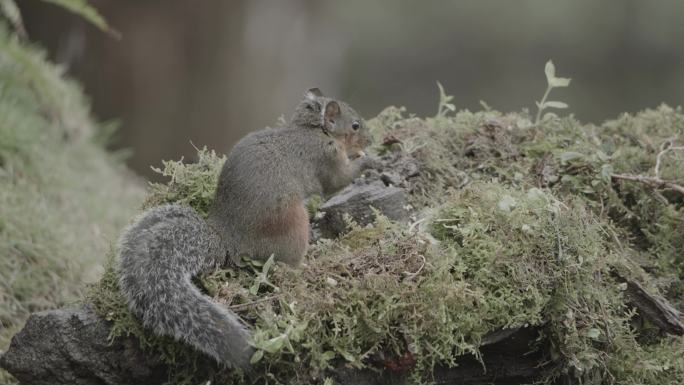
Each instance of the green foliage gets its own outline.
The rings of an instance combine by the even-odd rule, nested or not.
[[[219,156],[212,150],[210,151],[205,147],[198,151],[198,162],[187,164],[183,162],[183,158],[179,161],[163,161],[163,168],[152,168],[155,172],[171,179],[166,183],[150,183],[150,192],[143,206],[145,210],[150,207],[166,203],[181,203],[195,208],[201,215],[206,216],[214,196],[221,168],[226,159],[224,155]]]
[[[558,101],[546,101],[552,89],[557,88],[565,87],[569,86],[571,79],[558,77],[555,76],[555,66],[550,59],[545,66],[545,73],[547,81],[547,88],[540,102],[536,102],[538,110],[535,121],[535,124],[539,124],[543,111],[548,108],[565,109],[569,107],[566,103]]]
[[[101,16],[97,10],[88,4],[87,0],[41,0],[47,3],[51,3],[63,8],[81,17],[101,30],[110,34],[115,37],[120,37],[120,34],[109,26],[105,19]],[[0,0],[0,11],[11,23],[15,30],[21,37],[25,37],[26,33],[24,29],[21,14],[14,0]]]
[[[17,43],[0,20],[0,350],[5,350],[12,336],[31,312],[62,306],[81,297],[83,283],[96,281],[100,277],[104,256],[120,230],[135,212],[143,197],[143,187],[130,176],[122,165],[93,140],[99,128],[89,116],[88,103],[77,86],[61,76],[62,70],[46,62],[42,51]],[[0,374],[1,382],[9,381]]]
[[[320,196],[316,195],[311,197],[306,201],[306,207],[308,214],[310,218],[314,218],[316,215],[319,209],[322,205],[324,202],[323,198]]]
[[[455,105],[451,103],[453,96],[447,95],[441,83],[437,82],[439,93],[438,111],[436,117],[444,117],[450,112],[452,113],[456,111]]]
[[[117,32],[111,28],[97,10],[88,4],[87,0],[41,0],[48,3],[52,3],[84,18],[84,19],[103,31],[118,36],[118,32]]]

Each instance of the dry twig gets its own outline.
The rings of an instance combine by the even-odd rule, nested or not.
[[[654,168],[654,172],[655,176],[649,176],[629,174],[611,174],[612,179],[633,181],[642,183],[654,189],[658,189],[659,188],[672,190],[684,195],[684,187],[673,182],[662,179],[660,175],[660,170],[663,156],[670,151],[677,151],[684,150],[684,146],[673,146],[672,138],[662,143],[660,147],[660,151],[656,157],[656,164]],[[658,197],[664,199],[659,193]]]
[[[672,151],[679,151],[684,150],[684,146],[672,146],[672,140],[668,138],[662,145],[661,143],[660,151],[657,155],[656,159],[655,172],[655,177],[660,179],[660,167],[662,158],[667,152]]]
[[[677,192],[684,195],[684,187],[672,182],[661,179],[657,177],[645,176],[641,175],[625,174],[612,174],[611,178],[616,179],[634,181],[642,183],[647,185],[653,188],[660,188],[669,189]]]

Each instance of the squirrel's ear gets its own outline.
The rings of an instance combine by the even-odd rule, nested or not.
[[[336,101],[332,100],[325,104],[324,117],[325,121],[327,122],[334,119],[338,117],[341,113],[340,105],[336,102]]]
[[[323,97],[323,95],[319,88],[311,88],[305,92],[305,96],[307,99],[314,100],[319,97]]]

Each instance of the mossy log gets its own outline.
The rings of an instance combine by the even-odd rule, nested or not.
[[[88,385],[92,384],[123,385],[160,385],[168,382],[169,368],[160,357],[143,352],[134,337],[117,339],[112,344],[107,342],[113,323],[102,319],[88,306],[79,308],[52,310],[32,314],[23,329],[13,338],[10,348],[0,359],[0,366],[14,375],[22,384],[41,385]],[[482,385],[489,384],[510,385],[535,382],[544,372],[544,352],[539,347],[548,342],[539,339],[543,334],[543,325],[494,331],[485,336],[480,347],[481,361],[471,355],[460,357],[454,367],[440,366],[434,367],[432,379],[434,385]],[[339,385],[401,385],[409,382],[413,362],[409,357],[375,362],[376,369],[356,369],[340,366],[330,374]],[[627,280],[629,301],[637,306],[640,315],[654,321],[662,333],[681,335],[683,322],[680,314],[664,299],[653,295],[636,282]],[[203,371],[207,374],[216,370],[215,364],[202,360],[197,370],[199,380]]]
[[[543,372],[543,354],[541,350],[531,347],[536,343],[541,331],[541,327],[530,327],[527,328],[506,329],[490,333],[485,339],[480,350],[482,362],[470,355],[459,358],[456,367],[438,366],[433,369],[431,383],[435,385],[513,385],[531,383],[540,378]],[[368,369],[357,370],[340,368],[333,376],[337,383],[344,385],[401,385],[410,383],[410,371],[406,370],[402,371],[388,368],[379,371]]]
[[[0,359],[0,365],[14,375],[22,384],[43,385],[87,385],[96,384],[119,385],[160,385],[167,382],[169,369],[158,356],[143,353],[133,338],[117,339],[112,345],[107,342],[112,324],[100,318],[88,307],[38,312],[31,315],[24,328],[14,338],[9,350]],[[533,381],[541,372],[541,352],[530,349],[531,344],[538,338],[540,329],[536,327],[505,330],[491,333],[481,348],[482,362],[469,355],[459,359],[457,367],[436,367],[434,373],[435,384],[459,384],[468,385],[491,384],[517,384]],[[398,368],[381,370],[339,368],[332,375],[340,385],[392,385],[406,383],[411,369],[410,365],[402,369]],[[213,365],[204,361],[198,372],[213,370]]]

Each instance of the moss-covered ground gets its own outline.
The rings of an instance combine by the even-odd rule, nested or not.
[[[252,377],[224,370],[213,371],[213,384],[227,379],[284,384],[332,383],[329,373],[339,366],[410,369],[415,383],[430,383],[430,370],[437,364],[453,365],[463,353],[479,357],[482,338],[493,330],[533,325],[542,326],[539,347],[545,354],[545,384],[564,376],[585,384],[684,384],[684,339],[655,332],[652,325],[636,322],[635,310],[626,305],[625,286],[615,276],[628,277],[684,309],[684,195],[676,188],[684,185],[684,115],[681,110],[663,106],[596,125],[550,114],[534,119],[526,112],[503,114],[488,108],[478,112],[455,112],[443,90],[438,117],[417,118],[398,108],[388,108],[370,122],[377,141],[376,154],[398,152],[418,159],[422,166],[420,175],[407,181],[411,203],[421,214],[414,224],[400,225],[379,216],[373,226],[360,227],[350,222],[349,232],[336,240],[323,240],[312,246],[302,269],[295,270],[278,264],[246,262],[243,268],[224,268],[197,280],[207,293],[253,325],[255,351]],[[207,369],[198,353],[177,342],[148,333],[128,311],[118,291],[111,263],[112,245],[122,226],[133,217],[143,199],[141,188],[127,174],[116,157],[104,150],[108,129],[93,122],[80,88],[63,78],[62,69],[47,63],[41,50],[22,44],[0,24],[0,351],[30,312],[60,306],[82,296],[83,283],[99,278],[106,255],[111,255],[100,282],[92,285],[85,298],[113,325],[111,339],[133,335],[144,349],[159,354],[171,367],[169,383],[197,383],[199,368]],[[144,208],[168,202],[184,202],[204,215],[209,207],[223,157],[201,149],[198,163],[166,162],[160,172],[171,180],[151,187]],[[0,371],[0,384],[13,381]]]
[[[350,231],[337,240],[323,240],[312,246],[303,267],[297,271],[282,265],[247,263],[245,267],[223,269],[202,278],[200,283],[209,294],[254,326],[254,377],[266,383],[330,383],[329,372],[340,365],[355,367],[381,367],[395,358],[411,356],[416,361],[411,373],[415,382],[430,382],[429,372],[437,364],[454,364],[458,356],[469,353],[478,357],[481,339],[492,330],[542,324],[547,370],[542,382],[550,383],[562,375],[590,384],[684,384],[684,339],[648,332],[649,325],[634,323],[635,311],[626,304],[625,285],[616,279],[616,272],[681,305],[684,264],[684,196],[668,186],[624,179],[625,174],[660,178],[681,186],[684,182],[684,152],[674,149],[684,143],[684,116],[679,109],[663,106],[596,125],[582,124],[573,118],[546,114],[536,125],[526,112],[505,114],[487,109],[479,112],[463,111],[425,119],[409,116],[401,109],[389,108],[370,122],[378,143],[375,153],[402,152],[421,161],[422,173],[407,182],[413,206],[425,213],[414,225],[395,224],[379,216],[373,226],[359,227],[350,222]],[[192,383],[198,355],[182,345],[148,334],[126,309],[117,290],[115,274],[110,270],[88,296],[100,313],[114,323],[112,338],[130,334],[138,338],[144,348],[159,352],[174,368],[169,381]],[[147,205],[180,200],[206,213],[222,158],[202,149],[199,164],[166,163],[164,172],[173,178],[168,184],[155,185]],[[239,375],[225,371],[215,374],[214,381]]]
[[[102,274],[105,258],[120,230],[137,210],[144,196],[143,185],[128,173],[119,157],[105,151],[104,144],[109,128],[95,124],[90,116],[88,104],[79,87],[63,78],[63,70],[47,62],[42,51],[21,43],[0,24],[0,350],[6,349],[13,334],[21,328],[25,319],[31,312],[58,307],[81,298],[85,283],[97,281]],[[13,380],[0,370],[0,383],[8,383]]]

